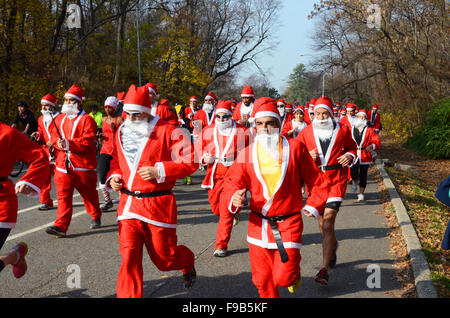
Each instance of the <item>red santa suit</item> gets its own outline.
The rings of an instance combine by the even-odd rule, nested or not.
[[[286,137],[289,138],[296,138],[299,133],[305,128],[307,127],[306,121],[298,122],[295,119],[295,114],[294,114],[292,119],[286,122],[282,129],[281,134]],[[298,106],[295,110],[295,112],[300,111],[304,114],[304,111],[302,106]],[[289,135],[288,132],[295,128],[294,127],[296,128],[292,135]]]
[[[200,163],[207,166],[206,175],[202,183],[201,187],[208,190],[208,196],[212,211],[215,215],[219,216],[219,220],[215,245],[216,249],[226,249],[230,238],[234,216],[229,213],[223,200],[224,182],[224,177],[230,167],[233,163],[239,152],[247,146],[249,137],[247,133],[247,127],[237,124],[230,118],[231,127],[224,129],[219,129],[216,123],[205,128],[202,132],[202,137],[197,140],[196,150],[202,150],[199,155]],[[231,101],[219,101],[216,111],[216,113],[222,112],[231,115]],[[204,159],[208,154],[216,158],[213,163],[205,163]]]
[[[201,131],[206,127],[211,125],[214,122],[215,118],[215,109],[214,105],[217,104],[217,98],[211,91],[205,98],[205,100],[211,100],[212,102],[213,108],[211,112],[206,112],[203,108],[198,110],[194,116],[193,115],[193,119],[190,124],[193,129],[193,139],[195,143],[199,135],[201,135]],[[195,127],[194,128],[194,123],[199,123],[199,126]],[[205,107],[205,104],[202,106]]]
[[[277,286],[287,287],[292,286],[298,278],[300,273],[300,249],[302,242],[302,234],[303,224],[300,212],[303,207],[301,187],[305,183],[314,190],[312,195],[307,199],[305,209],[317,216],[323,210],[328,194],[328,181],[324,174],[317,168],[308,153],[306,148],[296,140],[280,137],[279,145],[280,157],[278,174],[274,174],[276,178],[266,178],[265,169],[274,167],[263,165],[266,160],[260,157],[261,146],[256,141],[240,153],[236,161],[230,168],[225,178],[227,206],[231,213],[237,213],[237,209],[233,204],[233,195],[239,190],[246,189],[251,193],[249,225],[247,237],[252,273],[252,280],[258,290],[261,297],[279,297]],[[255,103],[254,115],[255,119],[268,116],[280,119],[275,100],[268,98],[260,98]]]
[[[39,143],[43,143],[42,147],[47,154],[50,165],[50,176],[53,176],[55,168],[55,152],[54,148],[49,148],[45,145],[51,140],[51,127],[55,125],[51,117],[49,116],[47,117],[43,115],[38,118],[38,133],[36,139]],[[51,190],[51,177],[49,177],[49,182],[42,190],[40,194],[40,201],[42,204],[46,204],[50,207],[53,207],[53,201],[50,194]],[[57,97],[52,94],[47,94],[41,99],[41,103],[47,104],[53,107],[57,107],[56,106]],[[55,117],[60,113],[55,111],[51,116]]]
[[[238,103],[233,111],[233,120],[236,121],[244,120],[244,116],[247,115],[250,117],[252,113],[253,107],[253,102],[248,106],[246,106],[242,101]],[[244,86],[242,90],[241,94],[241,98],[248,97],[254,98],[255,96],[253,90],[251,86]],[[253,120],[249,118],[249,122],[253,122]]]
[[[342,202],[345,196],[349,171],[348,167],[342,167],[338,162],[338,158],[345,154],[350,154],[353,158],[352,163],[356,158],[356,145],[351,136],[351,131],[346,127],[334,122],[335,127],[332,132],[330,141],[326,153],[323,152],[321,143],[318,136],[315,132],[314,124],[310,125],[301,132],[296,138],[307,147],[308,151],[316,149],[319,154],[316,164],[323,170],[330,180],[330,189],[327,203],[336,202]],[[315,109],[320,107],[327,108],[332,119],[331,100],[327,97],[322,97],[316,100]]]
[[[378,106],[376,103],[373,107],[373,110],[370,110],[368,113],[368,120],[370,121],[371,125],[371,126],[378,135],[381,129],[381,122],[380,115],[378,112]],[[377,111],[372,111],[375,110]]]
[[[348,113],[351,111],[355,111],[356,109],[356,105],[351,103],[347,103],[346,106],[346,116],[344,116],[340,119],[339,123],[341,126],[345,126],[350,129],[352,129],[352,124],[353,122],[356,118],[356,116],[352,116]]]
[[[176,126],[178,126],[178,119],[176,115],[170,110],[168,102],[166,99],[162,99],[160,103],[156,102],[156,101],[152,104],[151,108],[151,112],[152,116],[157,116],[161,119],[166,121],[170,124]]]
[[[57,190],[58,202],[57,217],[54,225],[58,227],[62,232],[66,233],[69,227],[71,221],[73,209],[73,193],[75,189],[79,192],[83,200],[87,213],[96,221],[100,220],[102,213],[99,206],[99,202],[98,193],[96,188],[97,180],[97,162],[95,141],[95,137],[97,126],[92,117],[82,110],[76,115],[69,115],[65,113],[63,105],[62,113],[55,118],[55,126],[51,127],[51,141],[54,147],[57,149],[55,163],[56,163],[54,179],[55,186]],[[75,84],[66,92],[65,96],[72,97],[81,102],[85,92]],[[65,141],[66,145],[65,149],[58,148],[59,133]]]
[[[193,116],[195,115],[197,111],[194,107],[190,105],[189,107],[185,108],[185,118],[192,120]],[[194,96],[193,95],[190,99],[190,102],[194,101],[196,102],[198,101],[196,97]]]
[[[177,210],[175,197],[172,191],[177,179],[183,178],[193,173],[199,166],[193,162],[193,148],[189,137],[180,129],[166,122],[156,116],[150,121],[149,136],[137,135],[127,126],[127,122],[121,125],[115,136],[115,145],[111,167],[107,182],[114,177],[120,178],[123,186],[117,211],[117,219],[119,223],[119,249],[122,259],[117,284],[117,297],[143,297],[143,286],[142,249],[144,244],[152,260],[158,269],[163,271],[180,270],[185,274],[192,270],[194,266],[194,255],[190,249],[182,245],[177,245],[176,229],[177,225]],[[132,85],[127,94],[124,104],[124,110],[150,113],[151,109],[149,97],[142,88]],[[144,180],[137,171],[144,166],[158,167],[159,177],[148,181]],[[175,155],[175,161],[171,155]]]
[[[367,127],[363,130],[360,142],[358,143],[355,137],[355,132],[356,126],[351,131],[353,139],[357,145],[357,159],[361,165],[370,165],[373,161],[372,153],[368,150],[375,150],[379,149],[380,145],[380,139],[373,129],[371,127]]]
[[[151,116],[157,116],[161,119],[166,121],[170,124],[176,126],[178,125],[178,118],[170,109],[168,100],[162,98],[161,102],[154,101],[151,107]],[[156,84],[152,83],[148,83],[144,86],[148,91],[148,93],[152,96],[152,100],[159,97],[159,96]]]
[[[32,188],[32,197],[38,197],[41,191],[49,182],[49,178],[50,174],[48,157],[42,148],[19,131],[1,122],[0,123],[0,150],[3,154],[0,157],[0,229],[11,229],[15,227],[17,221],[18,207],[18,199],[15,190],[20,184],[25,184]],[[16,161],[25,162],[28,166],[27,173],[16,183],[16,187],[8,178],[13,170]]]
[[[305,113],[304,120],[309,126],[312,122],[313,118],[310,114],[309,109],[314,107],[314,106],[316,99],[312,98],[309,103],[305,106],[304,111]]]

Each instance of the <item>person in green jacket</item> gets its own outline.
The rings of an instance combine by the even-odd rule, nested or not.
[[[98,105],[94,104],[92,104],[91,107],[91,111],[89,114],[95,121],[99,130],[100,129],[102,128],[102,121],[103,115],[102,113],[98,111]]]

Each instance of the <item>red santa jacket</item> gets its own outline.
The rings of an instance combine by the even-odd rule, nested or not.
[[[372,127],[375,131],[377,134],[381,129],[381,125],[380,114],[377,112],[374,116],[372,116],[373,111],[371,109],[368,113],[368,121],[372,123]],[[373,118],[371,117],[375,117]]]
[[[322,153],[322,148],[318,136],[314,134],[314,126],[312,125],[307,126],[297,137],[300,142],[305,145],[308,150],[308,152],[317,149],[319,156],[316,162],[317,166],[321,167],[338,165],[338,158],[345,154],[350,154],[353,158],[353,162],[350,166],[356,161],[357,148],[356,143],[352,138],[350,129],[337,123],[332,135],[331,140],[326,153]],[[329,177],[331,184],[328,202],[343,201],[346,190],[346,184],[348,176],[348,167],[342,167],[337,169],[325,170],[325,174]]]
[[[240,153],[236,161],[227,172],[224,182],[226,186],[224,192],[229,211],[234,214],[236,210],[232,203],[232,197],[237,190],[246,189],[251,193],[250,207],[251,211],[270,217],[290,215],[301,211],[303,206],[302,185],[306,184],[312,191],[312,195],[307,198],[305,208],[316,216],[323,211],[328,195],[328,180],[324,173],[317,168],[304,145],[300,144],[297,140],[282,137],[282,154],[281,177],[273,194],[270,198],[269,191],[260,170],[256,144],[252,144]],[[262,218],[254,213],[250,213],[247,239],[249,243],[265,248],[272,249],[277,248],[268,220]],[[285,248],[300,248],[302,241],[302,232],[303,226],[301,213],[277,223]]]
[[[121,125],[115,136],[115,143],[110,171],[106,183],[109,187],[109,180],[116,176],[122,179],[123,187],[129,191],[145,193],[171,190],[175,185],[176,180],[190,175],[197,170],[198,164],[194,162],[194,155],[190,137],[182,130],[166,122],[155,116],[151,121],[152,130],[150,136],[144,139],[140,146],[133,162],[129,161],[124,152],[122,140],[122,135],[125,125]],[[173,194],[149,198],[139,198],[121,193],[117,214],[118,220],[131,218],[138,219],[156,226],[171,228],[175,228],[177,223],[177,213],[175,197]],[[161,176],[154,180],[146,181],[139,175],[138,170],[144,166],[157,166]]]
[[[339,125],[344,126],[345,126],[350,129],[352,129],[352,126],[350,120],[349,115],[345,115],[347,116],[342,117],[339,122]]]
[[[197,111],[198,110],[194,110],[192,106],[188,106],[190,107],[186,107],[184,111],[185,111],[185,118],[191,119],[192,121],[192,119],[196,113]]]
[[[380,139],[373,129],[369,127],[365,127],[362,134],[361,142],[358,144],[355,138],[355,127],[351,131],[353,139],[357,145],[357,156],[360,164],[371,164],[373,160],[372,156],[368,149],[375,150],[379,149],[380,145]]]
[[[168,103],[168,101],[162,98],[161,103],[155,102],[152,106],[151,114],[155,116],[157,115],[160,119],[164,120],[170,124],[176,126],[178,126],[178,119],[176,115],[170,110]]]
[[[286,122],[283,127],[281,133],[284,136],[288,138],[296,138],[296,137],[300,132],[302,130],[305,128],[306,128],[307,124],[304,120],[303,123],[304,123],[303,126],[305,127],[301,127],[299,131],[294,132],[290,137],[288,134],[288,132],[292,130],[294,126],[294,124],[295,118],[292,118],[292,119]]]
[[[61,114],[54,118],[56,126],[51,126],[51,141],[56,150],[56,169],[61,172],[67,173],[66,166],[66,157],[69,160],[71,169],[75,171],[95,171],[97,168],[97,162],[95,140],[97,125],[92,117],[82,110],[75,118],[71,119],[65,114]],[[62,138],[66,140],[66,149],[61,149],[57,146],[57,142],[60,137],[56,128],[57,126]]]
[[[199,135],[202,129],[214,123],[215,117],[215,108],[210,118],[207,114],[203,109],[199,109],[193,117],[190,124],[192,128],[194,128],[194,130],[193,134],[195,135]],[[200,131],[193,126],[194,121],[200,121],[200,125],[201,129]]]
[[[40,189],[44,188],[49,182],[50,174],[48,157],[42,148],[19,131],[5,124],[0,122],[0,150],[2,154],[0,157],[0,177],[7,178],[13,170],[16,161],[25,162],[28,166],[27,173],[16,183],[16,187],[22,184],[26,184],[34,190],[31,197],[39,197]],[[13,182],[9,180],[7,181],[0,181],[0,228],[14,228],[17,221],[18,201]]]
[[[54,123],[53,120],[49,122],[48,127],[47,127],[44,122],[44,116],[40,116],[38,119],[38,136],[37,141],[42,142],[46,144],[47,142],[51,140],[51,131],[53,125],[54,127]],[[50,164],[55,164],[54,159],[55,161],[55,150],[54,148],[50,149],[45,145],[42,146],[47,155],[49,159]],[[55,113],[57,114],[53,114],[53,117],[55,117],[60,113]]]
[[[241,100],[236,106],[236,107],[233,112],[233,117],[231,118],[236,121],[243,120],[242,106],[243,102]],[[250,116],[251,116],[252,110],[249,110],[251,111],[247,114]],[[253,109],[253,102],[251,105],[251,109]]]
[[[214,189],[214,181],[216,169],[219,164],[228,168],[232,165],[238,154],[242,150],[248,145],[249,135],[247,132],[248,128],[233,122],[233,128],[230,136],[225,136],[220,133],[215,124],[209,126],[202,130],[202,136],[197,141],[195,147],[197,154],[197,158],[200,158],[200,164],[203,164],[203,159],[207,153],[220,159],[211,164],[207,164],[207,168],[206,175],[202,183],[201,187],[207,189]]]

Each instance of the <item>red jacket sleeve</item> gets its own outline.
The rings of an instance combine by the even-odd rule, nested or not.
[[[15,156],[16,160],[24,162],[28,165],[28,169],[24,176],[17,182],[16,186],[20,184],[24,183],[34,189],[37,194],[39,194],[41,189],[45,187],[50,181],[50,169],[47,155],[41,146],[32,141],[23,134],[16,130],[13,130],[13,139],[11,152]]]
[[[319,214],[322,215],[324,210],[325,205],[328,198],[329,186],[330,182],[328,178],[317,166],[310,155],[308,150],[305,145],[301,142],[299,142],[300,146],[300,157],[301,159],[300,172],[302,180],[304,181],[311,194],[306,200],[306,204],[304,208],[315,215]]]
[[[159,177],[164,180],[160,182],[174,181],[192,174],[199,168],[199,164],[195,162],[195,157],[194,148],[191,142],[190,136],[182,129],[171,126],[165,134],[166,138],[165,142],[169,144],[172,160],[164,161],[161,162],[164,169],[164,175]]]

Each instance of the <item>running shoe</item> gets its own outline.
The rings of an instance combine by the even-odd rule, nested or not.
[[[46,228],[46,233],[58,236],[59,237],[65,237],[66,235],[66,233],[62,232],[62,231],[59,227],[55,226],[50,226]]]
[[[17,254],[19,258],[16,264],[12,264],[13,275],[18,279],[25,275],[27,271],[27,264],[25,259],[25,255],[26,255],[28,251],[28,247],[26,243],[22,242],[19,242],[13,249]]]
[[[194,284],[196,280],[196,271],[194,266],[193,269],[188,273],[183,275],[184,287],[187,289],[191,288]]]
[[[315,277],[315,282],[316,282],[323,285],[328,285],[328,281],[329,277],[328,272],[326,268],[321,268],[320,270]]]
[[[300,273],[299,272],[299,276],[295,284],[291,286],[288,287],[288,291],[293,294],[297,292],[300,287],[302,282],[302,278]]]

